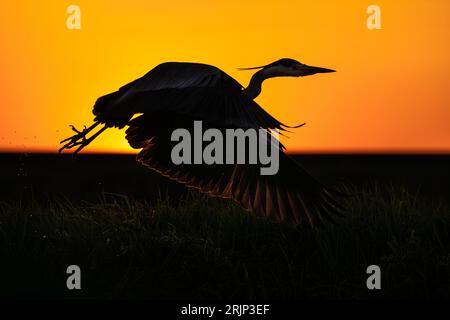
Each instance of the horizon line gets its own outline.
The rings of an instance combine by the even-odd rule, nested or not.
[[[356,150],[346,149],[331,149],[327,150],[321,149],[316,150],[286,150],[285,154],[326,155],[425,155],[444,155],[450,156],[450,150],[428,150],[412,149],[406,150],[384,149],[362,150],[354,149]],[[29,150],[7,149],[1,150],[0,148],[0,154],[27,154],[66,155],[72,155],[72,152],[60,153],[56,150],[41,149]],[[140,151],[133,152],[131,151],[95,150],[93,151],[86,151],[77,155],[137,155]]]

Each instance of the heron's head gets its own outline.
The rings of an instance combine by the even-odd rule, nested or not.
[[[283,58],[267,65],[263,66],[248,68],[242,68],[239,70],[247,70],[260,69],[260,72],[266,75],[266,77],[278,77],[283,76],[300,77],[312,75],[319,73],[326,73],[335,72],[335,70],[307,65],[293,59],[287,58]]]

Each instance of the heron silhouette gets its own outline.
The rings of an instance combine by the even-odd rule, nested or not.
[[[257,104],[254,100],[261,92],[263,82],[267,79],[277,77],[300,77],[323,73],[335,72],[334,70],[306,65],[295,60],[284,58],[264,66],[239,69],[243,70],[257,70],[245,88],[222,70],[210,65],[194,63],[167,62],[157,66],[142,77],[123,86],[117,91],[98,98],[93,108],[95,124],[80,131],[72,126],[76,134],[62,141],[63,146],[59,151],[77,147],[74,154],[79,152],[107,128],[113,127],[122,128],[127,126],[126,137],[131,147],[141,150],[137,157],[138,161],[165,176],[209,195],[232,199],[245,208],[261,216],[294,224],[305,224],[311,226],[323,225],[326,220],[334,221],[335,214],[341,216],[344,209],[336,199],[340,193],[316,180],[296,162],[284,153],[284,147],[280,144],[279,171],[274,175],[259,175],[259,165],[241,164],[227,165],[223,164],[201,165],[174,164],[171,160],[171,133],[175,128],[190,127],[194,120],[200,120],[211,128],[219,128],[266,129],[270,134],[273,130],[286,131],[291,127],[278,121]],[[88,139],[87,134],[101,124],[105,125]]]

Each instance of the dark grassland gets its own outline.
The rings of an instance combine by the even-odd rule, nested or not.
[[[16,165],[10,156],[3,167],[3,195],[0,201],[0,298],[96,298],[221,299],[246,298],[252,299],[345,298],[450,298],[450,205],[446,191],[445,173],[436,172],[438,165],[433,166],[435,174],[413,170],[412,175],[423,176],[417,184],[401,179],[402,170],[389,167],[376,170],[377,174],[363,176],[361,167],[350,166],[352,171],[359,170],[351,180],[349,170],[334,174],[344,179],[339,188],[355,196],[342,201],[347,208],[346,217],[323,229],[311,229],[279,224],[251,215],[229,201],[208,198],[193,192],[165,192],[174,188],[170,183],[162,187],[159,179],[150,198],[141,197],[137,192],[111,193],[114,183],[98,171],[105,170],[101,165],[94,166],[75,182],[63,175],[65,185],[73,189],[56,188],[49,181],[57,179],[40,167],[56,172],[60,167],[36,157],[24,165],[22,157]],[[82,268],[82,291],[66,290],[66,267],[73,263]],[[382,271],[382,290],[369,291],[366,287],[366,267],[373,264],[379,265]],[[148,190],[139,180],[150,176],[134,175],[129,184]],[[141,168],[122,160],[128,173],[136,174]],[[80,164],[71,165],[73,175],[79,175]],[[108,181],[97,194],[98,180]],[[332,166],[323,164],[326,175]],[[91,168],[82,160],[81,168]],[[88,179],[95,181],[89,190]],[[73,191],[81,185],[85,187],[78,192]],[[443,193],[436,196],[435,187]],[[40,185],[45,192],[35,191]],[[87,189],[91,196],[83,196]],[[378,174],[387,170],[386,176]]]

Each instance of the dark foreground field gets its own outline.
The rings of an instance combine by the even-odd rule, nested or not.
[[[136,164],[131,156],[82,156],[76,159],[49,155],[0,155],[2,180],[0,206],[0,298],[142,298],[165,299],[221,299],[364,298],[450,298],[450,215],[448,157],[330,156],[302,156],[305,166],[316,175],[355,196],[344,200],[347,211],[345,218],[319,231],[279,224],[254,217],[228,201],[206,198],[194,192],[188,193],[177,185],[160,178]],[[82,269],[82,291],[69,291],[66,287],[66,267],[77,264]],[[366,267],[374,264],[381,268],[381,290],[368,290],[366,286]]]

